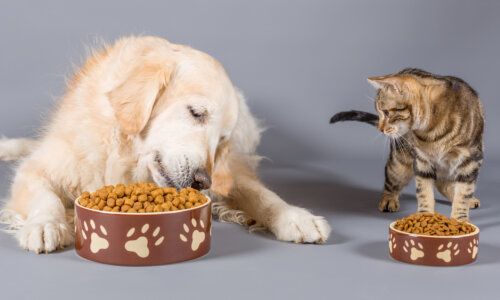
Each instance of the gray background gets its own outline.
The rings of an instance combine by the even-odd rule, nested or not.
[[[259,151],[269,159],[262,164],[261,178],[289,202],[307,207],[328,219],[334,230],[327,245],[299,245],[277,242],[269,234],[247,234],[244,228],[229,224],[215,223],[212,249],[209,255],[200,260],[175,265],[143,268],[113,267],[80,260],[72,249],[53,254],[38,256],[20,249],[11,237],[0,232],[0,298],[5,299],[79,298],[120,294],[124,299],[140,297],[174,299],[202,297],[229,299],[281,298],[358,299],[372,298],[429,297],[492,299],[497,292],[500,273],[500,205],[497,200],[499,191],[500,143],[494,130],[500,126],[500,102],[497,95],[500,64],[500,2],[496,1],[233,1],[87,1],[78,2],[60,1],[0,1],[0,134],[10,137],[35,135],[57,98],[64,93],[64,79],[72,73],[71,63],[79,64],[85,55],[84,47],[100,39],[107,41],[130,34],[155,35],[205,51],[221,61],[235,84],[244,92],[254,113],[267,127]],[[482,230],[478,261],[471,265],[452,268],[436,268],[407,265],[391,260],[386,249],[387,226],[392,220],[411,214],[416,208],[413,186],[406,188],[400,213],[382,215],[376,208],[383,182],[383,169],[389,144],[376,130],[365,125],[352,123],[329,126],[328,121],[333,113],[347,109],[373,110],[374,91],[366,81],[366,77],[391,73],[405,67],[419,67],[438,74],[451,74],[463,78],[479,91],[486,113],[486,157],[477,194],[482,202],[481,209],[471,212],[471,218]],[[0,163],[0,197],[6,197],[12,172],[10,164]],[[437,210],[448,214],[451,206],[445,201],[438,201]]]

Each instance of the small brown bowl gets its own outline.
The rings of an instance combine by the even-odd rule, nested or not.
[[[432,236],[409,233],[398,230],[394,227],[396,222],[392,222],[389,227],[389,250],[391,257],[400,261],[413,264],[433,266],[455,266],[462,265],[474,262],[477,258],[479,237],[479,228],[473,225],[475,228],[474,232],[466,235],[446,236]]]
[[[195,259],[209,253],[211,241],[211,200],[207,196],[207,203],[194,208],[169,212],[149,213],[136,213],[132,214],[102,211],[90,209],[82,206],[78,203],[78,198],[75,202],[75,248],[78,255],[89,260],[102,263],[117,265],[139,266],[169,264]]]

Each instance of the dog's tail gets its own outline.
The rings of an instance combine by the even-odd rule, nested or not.
[[[8,139],[4,137],[0,139],[0,161],[13,161],[18,160],[26,156],[31,153],[35,146],[37,142],[35,140],[22,138],[16,139]]]
[[[352,111],[348,111],[340,112],[334,115],[330,120],[330,124],[331,124],[342,121],[355,121],[364,122],[374,126],[378,126],[379,117],[377,115],[370,113],[361,111],[351,110]]]

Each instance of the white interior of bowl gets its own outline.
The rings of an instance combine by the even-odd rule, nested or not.
[[[399,233],[411,236],[427,238],[454,238],[454,239],[458,238],[462,238],[475,235],[479,233],[479,228],[473,224],[469,223],[471,225],[476,229],[471,233],[464,235],[444,236],[439,236],[427,235],[411,233],[406,232],[395,229],[395,223],[398,221],[395,221],[390,224],[390,228],[395,231]]]

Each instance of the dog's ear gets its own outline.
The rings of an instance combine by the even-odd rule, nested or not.
[[[233,187],[238,184],[238,177],[256,177],[255,170],[257,164],[260,157],[254,154],[260,139],[260,133],[262,130],[259,126],[255,118],[251,115],[250,111],[242,94],[238,90],[237,95],[239,108],[237,124],[227,141],[219,145],[216,152],[214,166],[212,174],[212,183],[211,190],[217,194],[224,196],[228,195]]]
[[[229,140],[227,142],[220,144],[216,152],[213,171],[211,176],[212,180],[211,190],[215,193],[227,197],[229,194],[233,184],[233,180],[230,168],[231,150],[231,146]]]
[[[115,116],[119,123],[121,130],[126,134],[131,135],[140,133],[144,128],[149,120],[155,102],[162,90],[166,87],[169,76],[165,66],[161,64],[155,63],[148,64],[146,63],[133,68],[118,86],[107,93],[109,101],[114,110]]]

